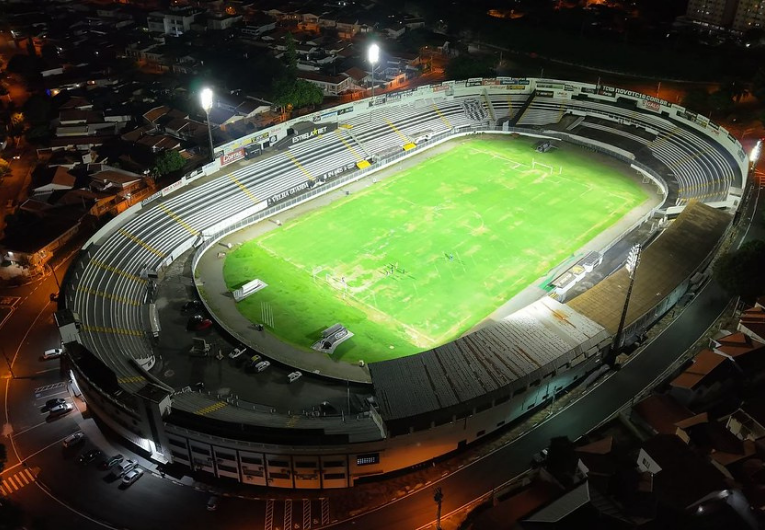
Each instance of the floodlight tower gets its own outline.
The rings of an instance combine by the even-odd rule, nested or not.
[[[749,158],[750,168],[749,166],[750,171],[755,171],[756,167],[761,154],[762,146],[762,139],[758,139],[754,147],[750,153]]]
[[[379,46],[375,43],[370,45],[368,52],[368,59],[372,66],[372,81],[371,94],[372,106],[374,106],[374,96],[375,78],[374,76],[376,65],[379,59]]]
[[[210,117],[209,113],[212,108],[213,102],[213,91],[209,88],[204,88],[201,92],[200,97],[201,101],[201,105],[206,114],[207,122],[209,143],[210,155],[210,161],[214,160],[214,150],[211,126]]]
[[[634,283],[635,273],[640,261],[641,248],[641,244],[635,244],[630,250],[627,261],[625,265],[629,275],[629,281],[628,288],[619,324],[616,335],[610,349],[609,356],[614,357],[620,346],[629,304]]]

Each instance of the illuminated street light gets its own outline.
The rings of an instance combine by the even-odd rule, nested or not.
[[[206,114],[207,121],[209,142],[210,156],[211,161],[214,160],[214,150],[211,126],[209,113],[212,108],[213,102],[213,91],[209,88],[204,88],[200,95],[201,101],[201,105],[204,110]]]
[[[374,107],[374,93],[375,81],[374,76],[376,65],[379,59],[379,52],[380,50],[378,44],[371,44],[368,50],[368,59],[372,66],[372,83],[371,94],[372,104]]]

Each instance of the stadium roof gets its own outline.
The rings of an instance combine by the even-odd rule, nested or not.
[[[650,311],[679,285],[692,275],[716,247],[732,218],[730,214],[694,201],[689,204],[672,224],[649,246],[643,250],[636,275],[626,321],[628,327]],[[613,335],[617,330],[629,282],[628,272],[623,267],[593,287],[567,303],[572,308],[603,326]]]
[[[544,298],[490,326],[481,329],[455,341],[414,356],[370,364],[370,370],[381,415],[387,420],[419,415],[461,403],[507,386],[511,383],[544,367],[552,370],[556,360],[569,353],[572,357],[591,348],[609,337],[604,329],[588,318],[550,298]]]

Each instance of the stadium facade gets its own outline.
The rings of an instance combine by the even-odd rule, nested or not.
[[[748,159],[734,136],[704,117],[665,101],[619,88],[557,80],[496,78],[445,82],[342,105],[275,126],[219,147],[214,162],[142,202],[111,221],[87,242],[65,279],[56,316],[73,380],[95,416],[158,463],[172,463],[254,485],[290,488],[347,488],[362,478],[404,469],[450,453],[500,429],[601,368],[616,333],[614,315],[619,315],[624,298],[626,273],[619,270],[567,305],[548,297],[457,340],[413,356],[371,364],[368,373],[375,398],[367,411],[352,418],[299,416],[248,409],[227,398],[170,386],[153,372],[156,362],[152,338],[161,332],[161,321],[152,297],[173,261],[193,251],[193,264],[222,237],[452,138],[484,134],[516,134],[569,143],[604,153],[628,165],[658,189],[664,200],[645,217],[664,227],[644,253],[621,343],[632,342],[678,301],[707,266],[727,232],[747,182]],[[278,153],[232,169],[225,166],[265,151]],[[220,171],[223,176],[192,187],[187,184]]]

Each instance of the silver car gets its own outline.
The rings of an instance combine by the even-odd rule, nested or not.
[[[123,475],[122,480],[122,484],[125,486],[130,486],[135,482],[144,474],[144,470],[139,467],[135,467]]]
[[[56,405],[52,407],[48,410],[49,414],[49,417],[57,417],[65,415],[72,411],[74,408],[74,404],[67,402],[65,403]]]

